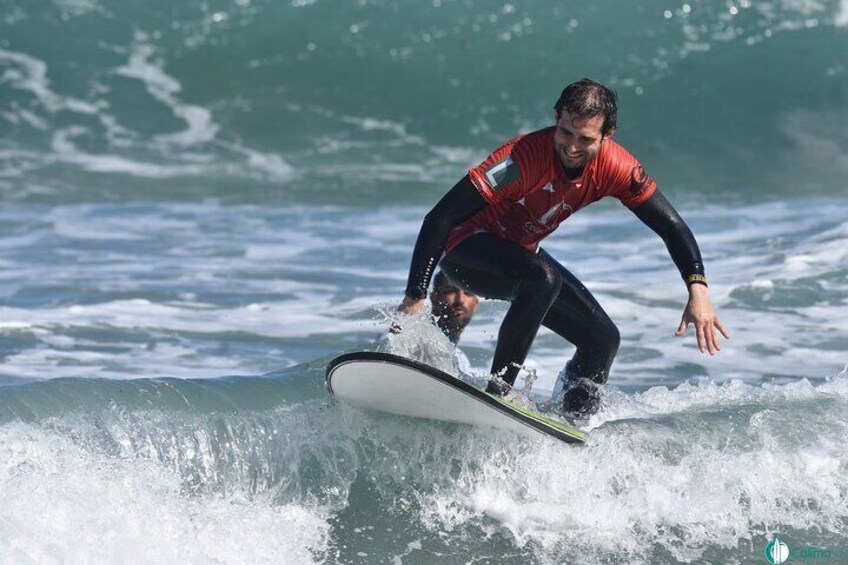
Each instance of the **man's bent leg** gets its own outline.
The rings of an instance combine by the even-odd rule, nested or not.
[[[539,328],[549,309],[560,293],[562,279],[556,265],[550,264],[549,256],[533,253],[518,245],[489,234],[477,234],[463,241],[443,259],[441,266],[452,280],[469,291],[488,298],[502,299],[512,301],[501,326],[491,372],[512,385],[525,359]]]
[[[543,324],[577,346],[577,351],[560,374],[554,388],[554,400],[564,400],[564,409],[573,412],[590,412],[596,410],[599,398],[596,385],[603,384],[607,381],[612,363],[620,345],[620,334],[615,325],[591,293],[573,274],[550,258],[558,267],[563,283],[560,293],[548,312]],[[540,249],[540,255],[547,254]]]

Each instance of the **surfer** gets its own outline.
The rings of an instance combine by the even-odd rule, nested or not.
[[[554,398],[566,413],[589,414],[599,408],[598,385],[605,384],[620,342],[620,332],[588,289],[569,271],[538,245],[574,212],[604,197],[615,197],[662,238],[688,289],[688,300],[675,335],[680,336],[693,324],[699,349],[712,355],[721,350],[717,332],[729,339],[711,304],[701,254],[691,231],[635,157],[611,139],[616,129],[617,109],[616,94],[599,82],[583,79],[566,86],[554,107],[555,125],[517,137],[505,143],[459,181],[425,217],[413,253],[405,296],[398,311],[409,316],[423,313],[427,288],[437,263],[464,290],[483,297],[507,300],[511,303],[500,328],[487,392],[505,394],[514,382],[541,324],[576,345],[576,351],[556,380]]]

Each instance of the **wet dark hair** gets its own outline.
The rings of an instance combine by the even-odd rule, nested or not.
[[[455,286],[460,289],[459,285],[456,285],[442,270],[438,270],[433,279],[432,287],[434,292],[438,292],[441,288],[448,285]],[[467,291],[465,291],[469,296],[474,296],[474,294]]]
[[[446,284],[449,284],[449,280],[443,271],[439,270],[435,275],[433,279],[433,283],[432,286],[434,291],[439,291],[437,290]]]
[[[604,121],[601,132],[603,136],[607,136],[617,126],[617,97],[614,91],[599,83],[588,78],[584,78],[568,85],[562,92],[554,107],[559,117],[563,109],[569,114],[582,119],[590,118],[600,115],[604,115]]]

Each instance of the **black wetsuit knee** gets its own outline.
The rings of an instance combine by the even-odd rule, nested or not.
[[[594,340],[595,348],[606,353],[611,359],[615,356],[620,346],[621,338],[620,332],[615,324],[607,318],[605,323],[598,327],[594,336]]]
[[[512,386],[514,383],[542,321],[553,303],[559,295],[563,281],[557,269],[543,258],[532,254],[528,259],[515,286],[514,298],[499,331],[498,345],[493,362],[492,371]]]
[[[527,296],[544,305],[545,314],[550,306],[558,296],[563,284],[562,278],[557,268],[537,255],[528,265],[516,286],[516,299],[520,296]]]

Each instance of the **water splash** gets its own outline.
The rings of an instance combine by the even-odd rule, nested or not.
[[[397,312],[397,306],[387,303],[379,304],[374,307],[382,317],[382,321],[387,327],[396,328],[387,333],[385,342],[380,345],[380,350],[419,361],[453,375],[459,374],[456,358],[456,351],[455,347],[444,333],[438,327],[432,313],[429,302],[425,302],[426,306],[424,313],[412,316],[403,315]]]

